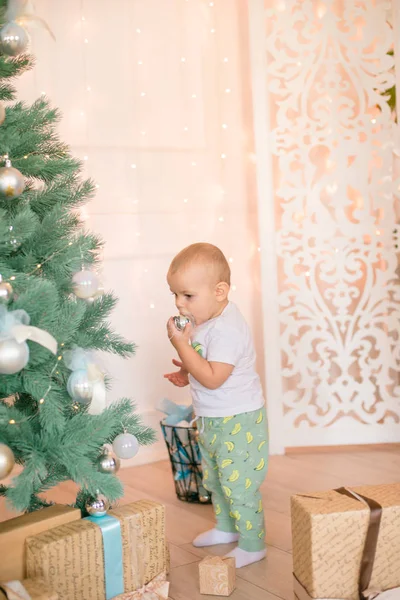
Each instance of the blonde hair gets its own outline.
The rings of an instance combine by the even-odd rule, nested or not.
[[[228,261],[221,250],[217,247],[211,244],[205,243],[196,243],[185,248],[176,255],[171,264],[168,273],[173,274],[180,270],[197,263],[206,266],[211,266],[217,279],[216,283],[225,282],[230,286],[231,273]]]

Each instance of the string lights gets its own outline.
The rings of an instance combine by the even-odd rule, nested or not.
[[[49,374],[49,384],[45,392],[38,401],[38,405],[36,409],[32,414],[17,421],[14,419],[9,419],[8,424],[12,426],[17,426],[21,424],[29,421],[35,418],[39,413],[40,408],[45,402],[49,394],[53,387],[52,379],[54,374],[58,374],[57,368],[59,367],[60,362],[63,358],[63,355],[61,353],[57,356],[57,360]],[[64,348],[64,343],[61,343],[60,346]],[[3,420],[2,424],[6,423]],[[5,401],[2,402],[6,403]]]
[[[218,211],[214,218],[218,226],[225,226],[228,199],[226,186],[228,182],[229,171],[232,167],[230,148],[231,141],[232,106],[234,83],[230,78],[230,49],[226,45],[221,51],[218,46],[219,40],[211,42],[216,50],[216,66],[219,70],[219,92],[218,96],[220,120],[215,133],[218,151],[215,157],[217,164],[217,175],[220,183],[217,201]],[[84,13],[84,0],[80,0],[80,20],[78,24],[83,66],[83,83],[80,96],[82,104],[78,112],[82,119],[82,127],[88,127],[89,105],[90,99],[94,92],[88,69],[88,52],[93,50],[94,45],[90,21]],[[151,97],[151,91],[146,84],[149,79],[142,79],[141,73],[145,73],[144,69],[148,62],[146,39],[149,34],[144,23],[137,19],[133,28],[133,39],[135,46],[136,60],[132,63],[138,67],[138,76],[135,94],[143,107],[147,107],[147,103]],[[207,28],[209,41],[214,40],[220,32],[216,0],[203,0],[203,9],[207,11]],[[194,79],[194,85],[186,91],[189,113],[193,111],[193,103],[202,102],[203,94],[198,88]],[[186,70],[191,68],[191,53],[183,46],[176,57],[179,67]],[[183,210],[190,206],[194,206],[191,196],[194,182],[190,176],[188,189],[183,191],[180,202]],[[140,159],[140,155],[131,156],[126,165],[133,177],[141,176]],[[138,120],[139,124],[136,136],[138,147],[151,132],[147,130],[146,123]],[[187,163],[190,169],[200,169],[203,165],[202,158],[196,155],[190,158]],[[186,136],[192,131],[190,120],[186,118],[180,126],[180,132]],[[136,185],[130,201],[134,212],[139,203]],[[82,158],[85,163],[90,164],[90,149]],[[141,231],[135,231],[134,236],[139,243]],[[187,5],[190,0],[180,0]],[[85,220],[89,217],[86,211]],[[137,186],[142,182],[139,178]],[[101,187],[97,183],[95,188]],[[186,76],[182,71],[182,77]]]

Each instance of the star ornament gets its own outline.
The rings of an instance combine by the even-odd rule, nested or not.
[[[5,187],[5,196],[11,198],[15,196],[16,194],[16,188],[11,185],[8,185],[6,189]]]

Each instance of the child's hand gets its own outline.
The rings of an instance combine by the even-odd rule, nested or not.
[[[183,331],[178,330],[175,326],[173,316],[167,321],[167,326],[168,336],[172,344],[176,349],[178,345],[183,343],[189,346],[190,342],[190,339],[193,328],[191,324],[192,323],[188,323]]]
[[[183,367],[183,363],[174,359],[172,361],[174,365],[181,369],[177,372],[170,373],[163,376],[166,378],[172,383],[176,386],[180,387],[184,387],[189,384],[188,373]]]

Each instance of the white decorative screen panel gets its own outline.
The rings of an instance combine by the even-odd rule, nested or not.
[[[396,221],[396,199],[394,195],[393,172],[395,124],[383,92],[393,85],[392,31],[388,19],[389,4],[382,0],[325,0],[321,1],[280,0],[267,3],[266,26],[268,85],[271,117],[277,263],[279,287],[280,349],[284,446],[293,446],[400,441],[400,390],[399,379],[400,357],[400,294],[397,257],[393,237]]]

